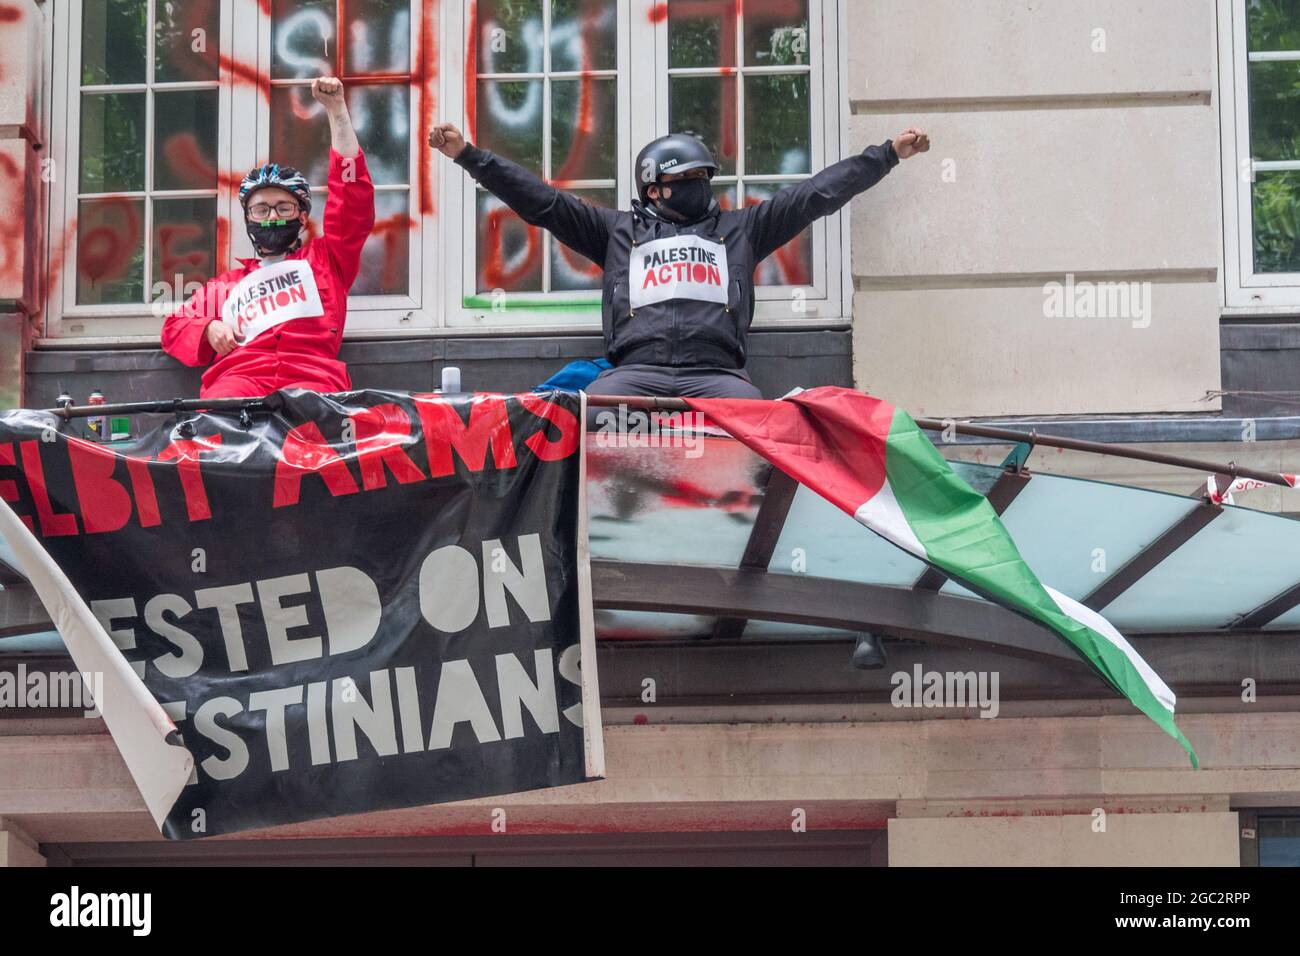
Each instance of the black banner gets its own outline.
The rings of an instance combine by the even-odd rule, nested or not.
[[[196,769],[162,826],[168,838],[183,839],[340,814],[434,803],[574,783],[602,774],[598,706],[584,737],[583,702],[580,637],[591,635],[581,448],[581,396],[567,393],[449,396],[364,391],[330,396],[292,390],[272,395],[261,411],[183,415],[125,445],[106,446],[67,435],[49,413],[21,410],[0,415],[0,496],[39,539],[178,729]]]

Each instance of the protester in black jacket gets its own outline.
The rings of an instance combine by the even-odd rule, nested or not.
[[[630,213],[594,206],[551,186],[518,165],[466,142],[456,126],[445,122],[431,129],[428,144],[453,160],[529,224],[546,228],[560,241],[604,269],[602,311],[606,356],[613,365],[587,389],[592,394],[762,398],[745,373],[747,333],[754,314],[753,274],[758,263],[791,240],[816,219],[831,214],[886,175],[901,159],[930,149],[928,136],[913,126],[895,138],[835,164],[755,205],[723,211],[713,196],[710,182],[718,167],[705,145],[692,135],[674,134],[653,141],[637,156],[636,173],[639,197]]]

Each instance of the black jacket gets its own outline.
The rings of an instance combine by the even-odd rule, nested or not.
[[[646,364],[687,367],[744,368],[746,359],[745,340],[754,312],[753,272],[758,263],[791,240],[816,219],[831,214],[886,175],[899,160],[890,141],[832,165],[804,181],[785,188],[766,201],[738,210],[722,211],[715,201],[702,219],[688,224],[662,220],[652,208],[634,202],[635,211],[617,211],[591,205],[551,186],[518,165],[468,143],[455,162],[531,225],[546,228],[560,241],[603,268],[603,328],[607,358],[615,365]]]

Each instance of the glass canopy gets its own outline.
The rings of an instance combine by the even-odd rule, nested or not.
[[[605,640],[806,639],[865,631],[923,639],[927,632],[974,638],[996,648],[996,624],[1038,630],[942,578],[803,487],[796,486],[743,445],[723,436],[696,436],[673,447],[612,447],[589,441],[588,496],[597,632]],[[1126,634],[1300,628],[1300,521],[1238,506],[1212,507],[1200,499],[1068,477],[1010,472],[998,466],[953,463],[959,474],[994,503],[1028,563],[1044,582],[1096,609]],[[59,652],[62,644],[48,622],[24,629],[7,623],[0,588],[0,652]],[[0,541],[0,572],[16,563]],[[9,594],[27,585],[9,573]]]

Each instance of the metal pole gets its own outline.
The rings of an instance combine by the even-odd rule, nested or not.
[[[89,406],[72,406],[42,410],[66,421],[75,418],[103,415],[127,415],[149,413],[164,413],[209,410],[235,410],[264,404],[264,398],[251,398],[192,399],[178,399],[162,401],[108,404]]]
[[[916,417],[917,426],[928,431],[942,431],[950,427],[956,433],[999,440],[1006,443],[1038,445],[1101,454],[1195,470],[1205,474],[1252,478],[1269,484],[1292,487],[1283,474],[1237,465],[1234,461],[1225,465],[1182,456],[1171,455],[1123,445],[1104,443],[1039,434],[1035,431],[1023,432],[989,426]],[[625,405],[630,408],[685,410],[691,407],[685,400],[678,398],[619,396],[588,396],[588,405],[599,407]]]
[[[1292,488],[1291,483],[1280,473],[1240,466],[1233,462],[1223,464],[1120,445],[1018,431],[990,426],[917,417],[915,423],[926,431],[941,431],[951,428],[955,433],[992,439],[1011,444],[1027,444],[1093,453],[1193,470],[1204,474],[1251,478],[1269,484]],[[112,415],[210,410],[232,410],[264,404],[264,398],[194,399],[68,407],[45,410],[65,420],[92,415]],[[631,409],[685,411],[692,407],[685,399],[672,397],[588,395],[587,400],[590,407],[627,407]]]
[[[1035,431],[1026,433],[996,427],[965,423],[955,423],[919,417],[916,422],[919,427],[931,431],[941,431],[950,426],[957,433],[1000,440],[1008,443],[1038,445],[1114,456],[1200,471],[1209,474],[1251,478],[1270,484],[1291,487],[1291,483],[1280,473],[1239,466],[1234,461],[1224,465],[1183,456],[1171,455],[1128,446],[1051,436],[1040,435]]]

